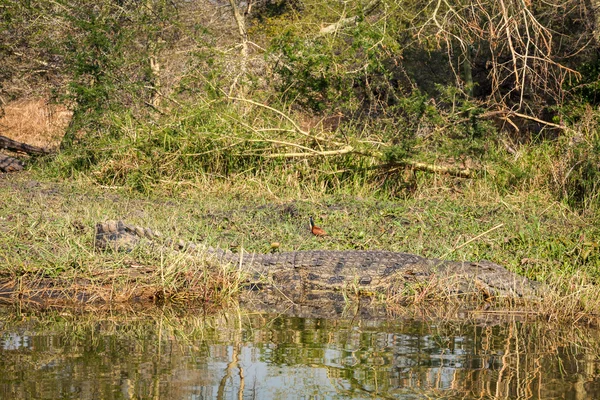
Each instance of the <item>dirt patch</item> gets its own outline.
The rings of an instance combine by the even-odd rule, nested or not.
[[[72,112],[62,105],[56,104],[51,104],[47,98],[30,98],[28,99],[22,99],[8,103],[2,107],[2,114],[0,114],[0,134],[14,140],[32,145],[49,149],[49,150],[56,149],[59,145],[72,116]]]

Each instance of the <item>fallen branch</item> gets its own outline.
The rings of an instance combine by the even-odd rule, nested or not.
[[[346,154],[350,153],[354,151],[354,147],[348,145],[341,149],[325,151],[319,151],[311,150],[311,152],[290,153],[286,153],[270,154],[263,156],[266,158],[297,158],[304,157],[325,156],[329,156]]]
[[[472,178],[476,176],[476,171],[471,170],[467,168],[462,169],[460,168],[449,166],[444,166],[429,164],[421,162],[405,160],[398,163],[399,164],[412,167],[414,169],[428,172],[441,173],[449,174],[449,175],[466,178]]]
[[[249,99],[234,97],[229,97],[229,99],[234,100],[247,102],[254,105],[265,108],[274,112],[278,114],[288,120],[295,127],[296,131],[306,136],[310,136],[310,133],[301,129],[297,123],[290,117],[281,111],[269,106]]]
[[[564,131],[572,131],[572,129],[564,125],[552,123],[553,122],[546,121],[536,117],[506,109],[491,111],[486,112],[470,117],[463,118],[443,127],[446,128],[451,125],[457,125],[468,121],[473,118],[482,119],[494,117],[499,117],[506,121],[518,130],[514,123],[509,119],[512,117],[516,117],[529,120],[534,121],[547,126],[554,128],[560,129]]]
[[[229,92],[232,94],[241,76],[242,82],[240,86],[240,91],[243,96],[244,89],[244,81],[247,72],[248,56],[248,36],[244,17],[242,16],[236,3],[234,0],[229,0],[230,5],[233,13],[234,19],[238,28],[238,32],[241,39],[240,66],[240,72],[235,78],[232,84],[231,84]],[[251,6],[248,4],[248,11]]]
[[[278,140],[270,139],[250,139],[252,140],[248,140],[248,142],[263,142],[277,144],[291,147],[295,147],[306,151],[306,153],[297,153],[300,154],[305,154],[309,155],[313,154],[315,155],[319,155],[320,151],[298,144],[295,143]],[[279,155],[269,155],[269,157],[274,157]]]
[[[566,126],[550,122],[531,116],[528,115],[515,112],[509,111],[506,117],[511,116],[515,116],[521,118],[530,120],[552,127],[567,131],[571,129],[570,128]]]
[[[269,139],[255,139],[248,142],[264,142],[293,147],[303,150],[302,152],[266,154],[262,157],[269,158],[304,158],[320,156],[335,156],[352,153],[364,156],[379,158],[377,155],[358,151],[351,145],[346,145],[341,148],[333,150],[317,150],[298,144],[279,140]],[[434,165],[416,161],[405,160],[395,164],[412,167],[411,168],[422,171],[447,174],[453,176],[465,178],[474,178],[477,172],[467,168],[460,168],[449,166]],[[378,168],[390,165],[386,164],[374,168]]]
[[[6,149],[15,152],[36,155],[50,154],[48,150],[43,148],[16,141],[4,136],[0,135],[0,149]],[[25,165],[22,161],[8,155],[0,154],[0,171],[5,172],[15,172],[23,170]]]
[[[5,149],[16,152],[21,152],[29,154],[35,154],[39,155],[48,154],[49,151],[43,148],[16,141],[4,136],[0,135],[0,149]]]
[[[300,126],[289,116],[283,112],[279,110],[264,104],[248,99],[236,97],[228,97],[232,100],[242,101],[264,108],[274,112],[289,121],[294,127],[295,131],[309,138],[321,141],[328,142],[332,144],[341,146],[345,144],[339,142],[330,140],[316,135],[311,135],[309,131],[306,131],[300,128]]]

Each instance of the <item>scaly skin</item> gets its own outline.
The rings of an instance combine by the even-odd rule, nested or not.
[[[178,240],[163,240],[160,234],[147,228],[129,225],[121,221],[108,221],[96,224],[96,246],[100,248],[111,248],[119,250],[130,250],[145,240],[157,243],[161,242],[176,250],[199,251],[206,257],[213,258],[222,263],[242,266],[253,272],[256,278],[268,276],[284,290],[292,292],[307,288],[314,289],[335,290],[352,287],[364,291],[394,291],[412,282],[426,282],[436,279],[442,280],[449,291],[459,293],[480,293],[486,297],[495,296],[514,298],[518,297],[539,298],[539,284],[517,275],[496,264],[487,261],[475,262],[458,262],[429,259],[406,253],[383,251],[343,251],[321,250],[286,252],[271,254],[239,254]]]
[[[14,172],[23,170],[24,166],[23,162],[17,159],[4,154],[0,154],[0,171],[5,172]]]

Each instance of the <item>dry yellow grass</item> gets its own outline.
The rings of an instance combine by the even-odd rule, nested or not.
[[[0,120],[0,134],[9,138],[32,145],[50,149],[54,149],[58,147],[72,116],[72,112],[63,105],[53,104],[49,103],[48,98],[28,98],[7,103],[3,108],[3,114]]]

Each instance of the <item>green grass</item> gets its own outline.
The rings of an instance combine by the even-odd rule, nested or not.
[[[141,287],[156,297],[182,301],[190,299],[218,302],[226,301],[235,294],[241,277],[231,270],[220,270],[216,280],[201,261],[193,263],[175,254],[167,257],[144,250],[128,253],[99,252],[93,249],[93,229],[96,222],[111,219],[122,219],[130,223],[157,229],[167,236],[179,237],[237,251],[268,252],[275,241],[280,244],[279,251],[314,249],[380,249],[415,253],[426,257],[459,260],[491,260],[529,278],[551,284],[564,299],[572,299],[567,308],[558,297],[554,301],[556,314],[567,313],[576,319],[596,313],[600,259],[597,250],[600,234],[595,215],[582,215],[538,192],[499,195],[482,181],[464,183],[460,191],[448,192],[446,181],[414,193],[411,198],[397,199],[369,194],[367,187],[362,192],[330,194],[325,188],[308,188],[300,193],[293,187],[273,186],[264,181],[245,179],[196,182],[172,194],[167,186],[148,195],[122,188],[104,188],[83,177],[69,182],[49,180],[39,170],[23,174],[4,175],[0,183],[0,257],[3,267],[0,274],[4,280],[51,278],[71,283],[75,278],[89,278],[106,292],[120,292],[125,300],[132,287]],[[308,228],[308,215],[314,215],[317,223],[330,235],[322,239],[312,236]],[[144,279],[131,278],[132,267],[149,266],[154,272]]]
[[[107,114],[103,130],[84,136],[76,146],[37,163],[28,173],[3,176],[0,185],[0,275],[6,282],[55,280],[65,286],[84,278],[97,289],[99,297],[113,301],[117,292],[123,301],[140,296],[177,301],[198,300],[216,303],[227,302],[236,292],[243,277],[227,267],[212,272],[202,260],[191,261],[176,254],[164,255],[143,248],[131,254],[94,251],[93,244],[94,223],[114,218],[159,230],[166,235],[237,251],[268,252],[277,242],[279,251],[315,249],[378,249],[405,252],[449,260],[490,260],[531,279],[547,283],[556,289],[557,297],[544,303],[550,306],[549,315],[568,315],[572,321],[595,314],[600,297],[600,227],[596,225],[600,212],[593,188],[595,175],[582,165],[596,162],[590,154],[595,135],[578,147],[561,140],[520,146],[515,156],[493,141],[493,131],[486,139],[470,140],[441,133],[416,140],[410,153],[400,153],[391,165],[385,157],[385,123],[372,130],[353,130],[351,124],[332,132],[314,129],[308,133],[273,109],[254,105],[244,110],[240,103],[216,102],[184,108],[156,120],[139,121],[125,113]],[[470,164],[477,172],[472,179],[460,178],[446,174],[419,171],[411,167],[410,160],[425,161],[434,166]],[[327,151],[341,148],[343,142],[352,146],[358,153],[303,157],[270,157],[281,153]],[[329,235],[323,238],[312,237],[307,226],[310,214]],[[572,188],[586,189],[578,196]]]

